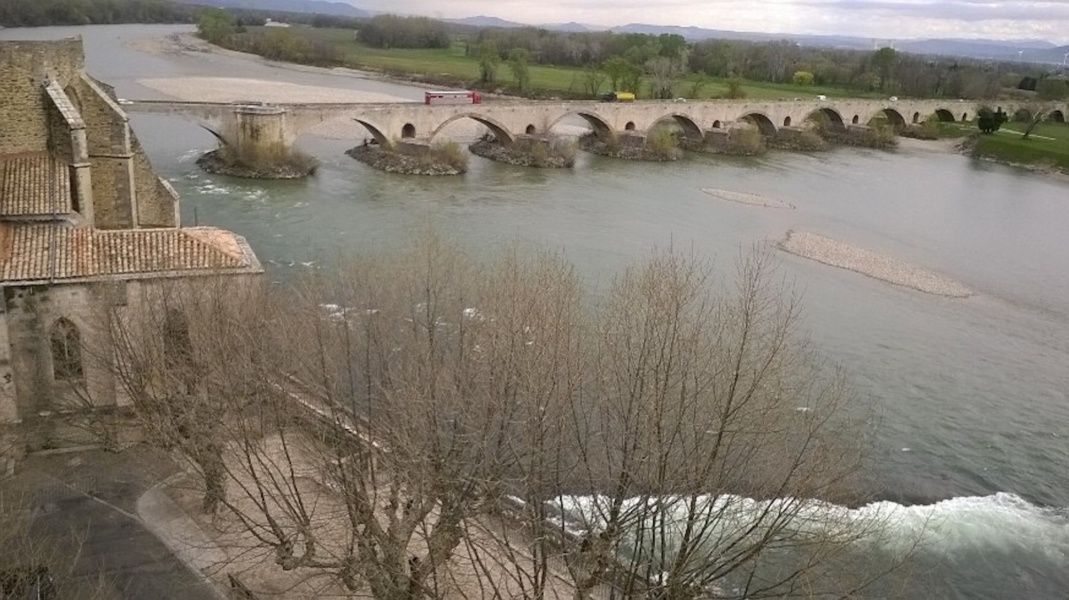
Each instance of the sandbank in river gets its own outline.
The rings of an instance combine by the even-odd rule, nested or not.
[[[816,234],[791,230],[780,244],[780,248],[789,253],[829,265],[853,271],[880,280],[931,294],[956,298],[964,298],[972,295],[973,291],[959,283],[910,264]]]

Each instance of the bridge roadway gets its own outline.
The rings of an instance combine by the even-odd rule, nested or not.
[[[358,121],[380,144],[391,147],[398,139],[429,143],[447,125],[461,119],[472,119],[484,125],[505,144],[511,144],[519,134],[544,134],[565,118],[577,116],[585,120],[598,135],[611,137],[622,131],[646,132],[659,123],[673,121],[679,124],[688,137],[701,140],[707,130],[728,128],[736,122],[747,121],[758,126],[765,135],[774,137],[780,128],[800,125],[815,115],[822,115],[834,125],[844,127],[853,124],[864,125],[881,114],[897,127],[924,121],[933,115],[943,121],[966,121],[972,119],[977,106],[975,102],[962,100],[864,99],[807,99],[786,101],[717,100],[683,102],[671,101],[641,101],[630,103],[614,103],[590,101],[491,101],[476,105],[429,105],[413,102],[387,103],[257,104],[162,101],[122,101],[128,112],[166,114],[195,119],[219,134],[235,124],[246,130],[244,137],[279,140],[289,145],[302,133],[321,123]],[[1054,107],[1051,114],[1064,120],[1069,104]],[[1009,101],[999,107],[1012,114],[1019,106]]]

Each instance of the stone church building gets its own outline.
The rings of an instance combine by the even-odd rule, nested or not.
[[[122,318],[153,310],[152,288],[194,279],[229,277],[236,284],[263,273],[260,264],[242,236],[217,228],[180,226],[179,197],[169,185],[155,175],[112,91],[85,72],[81,39],[46,42],[31,41],[0,42],[0,287],[4,296],[0,308],[0,464],[6,449],[15,453],[63,445],[63,440],[49,439],[56,427],[46,425],[78,406],[122,406],[128,402],[109,369],[96,367],[86,356],[107,353],[107,335],[99,325],[101,319]]]

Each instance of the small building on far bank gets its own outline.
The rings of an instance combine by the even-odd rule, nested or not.
[[[0,309],[0,476],[5,455],[67,444],[53,424],[62,414],[101,407],[121,407],[128,403],[106,364],[108,351],[107,319],[133,317],[153,309],[153,289],[173,282],[226,278],[236,284],[259,277],[263,268],[243,238],[231,232],[211,227],[181,227],[177,193],[155,174],[112,90],[85,73],[82,40],[0,42],[0,290],[4,294]]]

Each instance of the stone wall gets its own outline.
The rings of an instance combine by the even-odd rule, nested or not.
[[[138,140],[132,137],[134,189],[138,212],[138,227],[175,227],[179,226],[177,211],[179,201],[172,189],[161,181],[154,171]]]
[[[49,150],[76,168],[77,207],[92,225],[104,229],[177,226],[177,198],[157,177],[131,130],[127,116],[118,104],[111,89],[84,73],[84,59],[80,38],[55,42],[0,42],[0,154]],[[50,78],[56,82],[67,98],[84,120],[84,133],[76,132],[46,92],[45,87]],[[86,154],[91,175],[84,172]],[[82,201],[92,198],[88,206]]]
[[[103,330],[110,305],[99,288],[88,284],[70,284],[56,286],[14,287],[5,289],[5,302],[13,378],[18,391],[16,405],[20,419],[55,411],[87,406],[105,406],[115,404],[114,383],[109,374],[90,367],[99,359],[108,355],[107,346],[99,333]],[[55,379],[51,345],[53,329],[62,317],[77,326],[81,341],[84,384],[76,384]]]
[[[24,431],[26,446],[29,451],[72,444],[70,428],[59,425],[63,415],[103,407],[128,407],[133,405],[129,395],[113,375],[115,355],[110,332],[115,319],[137,338],[140,324],[158,327],[163,322],[168,308],[176,308],[185,315],[195,312],[197,295],[187,295],[189,290],[235,298],[261,284],[260,274],[244,274],[87,283],[5,288],[0,314],[0,430],[15,423],[33,423]],[[76,383],[56,380],[51,345],[52,333],[59,319],[66,319],[77,327],[81,341],[84,378]],[[193,339],[209,339],[216,333],[208,330],[193,334]],[[190,319],[191,329],[196,332],[197,320]],[[94,443],[83,436],[78,443]]]
[[[134,227],[133,201],[131,170],[132,158],[115,158],[98,156],[90,158],[94,221],[94,226],[101,229],[128,229]]]
[[[8,328],[8,321],[5,303],[0,303],[0,426],[18,421],[17,396],[17,389],[15,384]]]
[[[36,42],[30,41],[0,42],[0,101],[0,154],[34,151],[43,151],[47,149],[49,130],[42,83],[50,77],[69,81],[84,65],[80,38],[57,42]]]
[[[54,155],[70,165],[76,163],[75,156],[74,141],[70,127],[62,114],[53,103],[47,102],[45,106],[49,135],[48,147]]]

